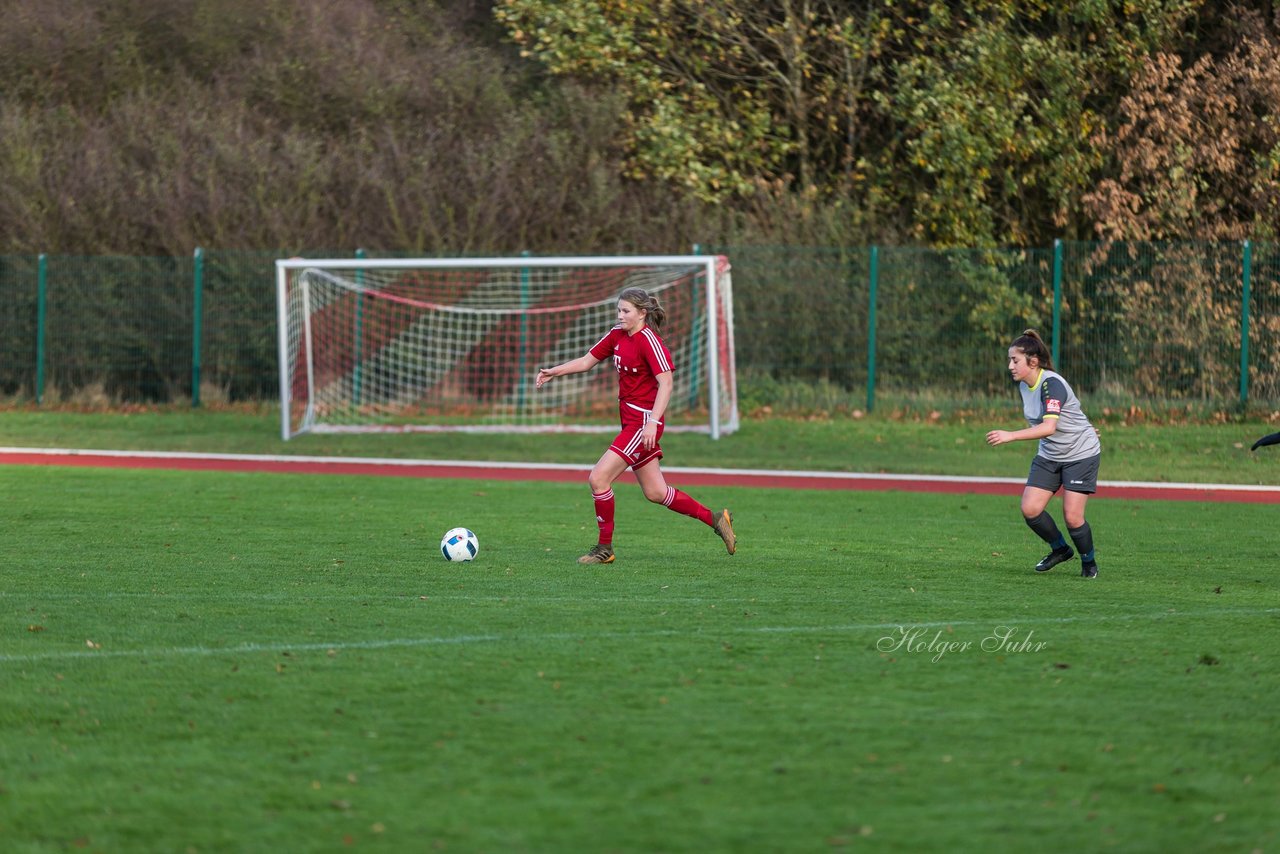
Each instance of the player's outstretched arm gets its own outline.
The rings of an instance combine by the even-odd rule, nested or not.
[[[601,361],[588,353],[580,357],[550,368],[539,368],[535,382],[535,387],[540,388],[552,379],[562,375],[585,372],[596,366]]]
[[[1055,433],[1058,427],[1056,418],[1046,418],[1040,424],[1016,431],[994,430],[987,433],[986,438],[987,444],[994,447],[1016,441],[1039,440]]]
[[[1271,445],[1280,444],[1280,432],[1277,432],[1258,439],[1251,448],[1251,451],[1255,451],[1260,447]]]

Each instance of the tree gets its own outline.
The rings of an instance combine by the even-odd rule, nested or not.
[[[882,35],[880,5],[868,2],[872,16],[856,17],[849,4],[828,0],[719,0],[705,3],[694,0],[502,0],[494,11],[526,55],[541,61],[552,74],[570,76],[625,95],[627,134],[624,140],[633,177],[666,179],[708,201],[755,194],[764,183],[780,178],[800,190],[832,180],[832,172],[850,171],[868,64]]]
[[[1224,55],[1202,54],[1188,62],[1180,56],[1162,51],[1145,58],[1129,92],[1120,102],[1119,120],[1114,130],[1099,129],[1094,140],[1113,167],[1083,199],[1099,237],[1123,240],[1238,239],[1274,236],[1280,211],[1280,12],[1268,26],[1259,13],[1236,6],[1231,11],[1237,37],[1226,42]]]
[[[1094,135],[1140,57],[1176,36],[1198,0],[1130,0],[1122,5],[1083,0],[1054,5],[1040,0],[982,0],[960,6],[935,0],[761,0],[501,0],[495,11],[514,41],[555,75],[567,75],[620,94],[627,108],[623,146],[635,178],[662,178],[707,200],[786,192],[816,201],[851,200],[883,217],[905,221],[916,239],[945,246],[1035,242],[1063,229],[1080,229],[1080,197],[1101,162]]]

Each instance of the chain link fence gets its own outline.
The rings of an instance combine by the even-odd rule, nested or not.
[[[1280,245],[1227,243],[1061,243],[1047,249],[937,250],[903,248],[799,249],[792,247],[720,246],[713,250],[730,256],[734,272],[737,357],[747,411],[775,400],[808,400],[813,407],[832,405],[953,410],[1006,404],[1010,391],[1006,365],[1008,343],[1026,328],[1035,328],[1052,347],[1056,366],[1093,406],[1179,409],[1280,408]],[[834,388],[834,393],[813,395],[813,388]]]
[[[716,246],[709,251],[729,256],[733,268],[737,361],[743,411],[899,407],[956,409],[1007,404],[1010,391],[1005,366],[1007,344],[1026,327],[1036,328],[1053,349],[1056,365],[1093,407],[1116,406],[1280,409],[1280,244],[1198,243],[1063,243],[1044,249],[940,250],[894,247]],[[49,403],[83,400],[110,404],[275,401],[278,397],[274,260],[284,256],[357,257],[362,253],[197,250],[186,258],[0,256],[0,395]]]

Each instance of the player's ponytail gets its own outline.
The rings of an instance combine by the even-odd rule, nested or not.
[[[1019,350],[1029,360],[1035,358],[1040,368],[1047,370],[1053,370],[1051,352],[1036,330],[1032,329],[1027,329],[1011,343],[1011,348]]]
[[[650,294],[642,288],[632,287],[624,290],[619,296],[618,300],[629,302],[639,310],[646,313],[646,325],[659,332],[665,319],[666,314],[656,297]]]

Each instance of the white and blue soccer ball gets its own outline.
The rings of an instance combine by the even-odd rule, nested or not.
[[[441,551],[445,559],[451,561],[471,561],[477,556],[479,549],[479,543],[475,533],[464,527],[457,527],[446,532],[441,541]]]

